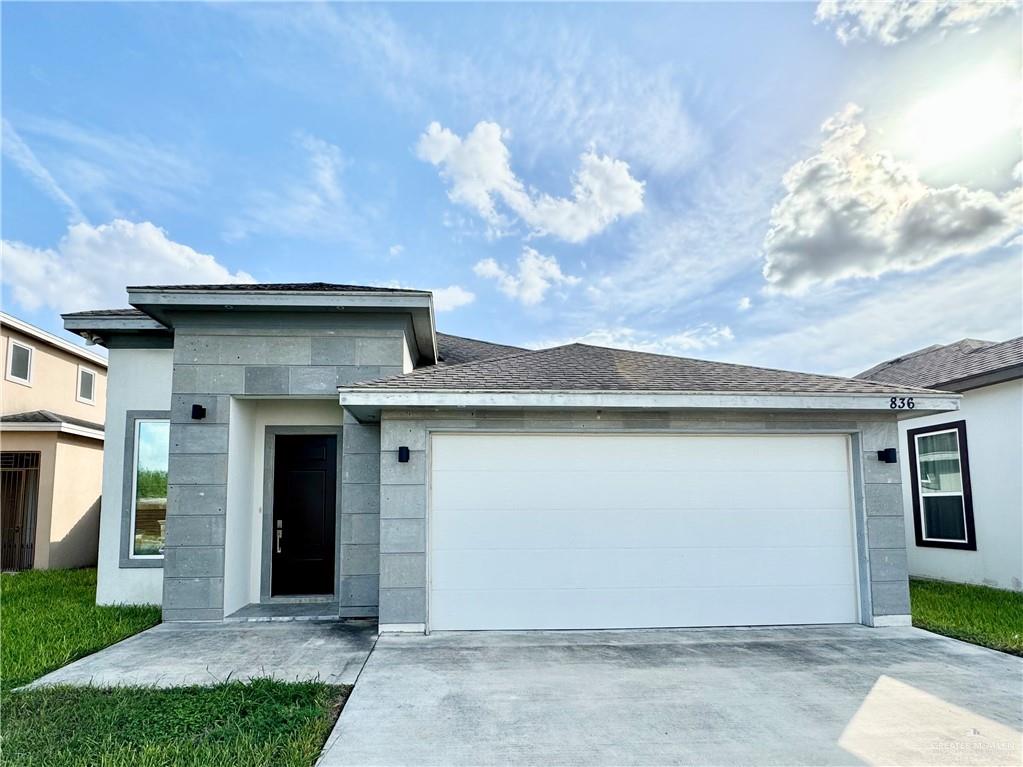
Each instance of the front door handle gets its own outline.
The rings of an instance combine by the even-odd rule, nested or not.
[[[279,527],[276,531],[276,553],[279,554],[281,553],[281,541],[283,532]]]

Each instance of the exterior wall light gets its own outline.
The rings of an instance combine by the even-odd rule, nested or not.
[[[897,453],[896,448],[889,448],[877,451],[877,457],[880,462],[892,464],[898,462]]]
[[[410,449],[406,446],[399,446],[398,449],[398,461],[401,463],[405,463],[409,462],[410,454]]]
[[[207,414],[207,411],[205,407],[199,404],[193,404],[191,408],[191,418],[195,420],[201,420],[205,418]]]

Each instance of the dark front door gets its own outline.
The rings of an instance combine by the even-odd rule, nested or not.
[[[334,580],[337,454],[337,437],[325,435],[277,435],[275,440],[274,467],[271,591],[272,596],[333,594]]]

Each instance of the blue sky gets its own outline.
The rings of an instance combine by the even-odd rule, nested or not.
[[[968,336],[998,340],[1023,333],[1023,295],[1019,6],[1011,3],[936,3],[904,11],[856,0],[829,0],[821,4],[535,5],[399,5],[3,4],[3,308],[52,331],[60,328],[59,311],[125,305],[123,285],[182,281],[323,281],[406,286],[436,290],[439,330],[531,347],[575,341],[788,368],[849,374],[911,349]]]

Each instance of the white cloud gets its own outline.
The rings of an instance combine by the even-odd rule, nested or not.
[[[815,22],[827,24],[835,28],[836,35],[843,44],[856,41],[873,40],[885,45],[895,45],[917,34],[933,29],[944,31],[961,27],[974,32],[987,20],[1000,14],[1020,8],[1018,0],[821,0],[816,10]]]
[[[580,156],[579,167],[572,179],[572,198],[564,198],[528,190],[511,168],[510,156],[500,124],[485,121],[477,124],[463,139],[434,121],[418,141],[417,152],[420,158],[439,168],[442,177],[450,182],[449,197],[453,202],[473,209],[487,222],[493,234],[500,234],[511,224],[504,211],[512,212],[536,235],[550,235],[569,242],[579,243],[602,231],[618,219],[637,213],[643,208],[644,184],[631,176],[627,163],[589,150]]]
[[[398,20],[381,6],[323,5],[223,4],[218,10],[235,14],[239,22],[255,32],[257,40],[271,50],[273,55],[253,56],[251,64],[280,87],[297,88],[313,97],[335,99],[339,80],[361,95],[366,91],[389,100],[398,109],[418,115],[439,103],[456,103],[468,114],[487,115],[513,130],[530,162],[545,153],[575,152],[591,143],[642,168],[658,174],[675,174],[694,166],[709,144],[691,116],[689,100],[701,97],[701,85],[690,71],[679,71],[668,64],[656,67],[627,54],[569,19],[556,21],[547,13],[541,22],[529,14],[519,14],[485,44],[463,48],[437,45],[433,38]],[[294,78],[290,72],[307,71],[308,77]],[[351,77],[354,68],[362,76]]]
[[[80,125],[63,120],[24,115],[17,118],[18,131],[34,148],[36,154],[71,198],[82,201],[87,210],[100,212],[103,216],[120,217],[136,206],[177,205],[185,195],[191,195],[207,178],[202,164],[190,157],[195,151],[155,143],[146,136],[116,133],[92,126]]]
[[[629,327],[599,328],[583,335],[557,340],[549,340],[527,344],[530,348],[543,348],[573,343],[579,343],[644,352],[679,356],[704,351],[734,342],[734,334],[728,326],[709,323],[703,323],[674,333],[662,335]]]
[[[919,270],[954,256],[975,254],[1004,242],[1023,224],[1023,190],[1017,189],[1003,196],[956,185],[934,189],[921,181],[913,167],[884,152],[871,152],[864,147],[867,131],[857,106],[851,104],[822,124],[826,137],[818,153],[792,166],[782,179],[786,194],[772,209],[770,227],[764,241],[764,275],[773,289],[797,294],[816,284],[827,284],[854,277],[876,277],[888,272]]]
[[[388,254],[392,257],[396,257],[402,254],[404,250],[404,246],[400,244],[392,244],[388,250]]]
[[[14,300],[30,312],[43,306],[62,312],[125,306],[124,286],[134,284],[212,283],[253,282],[252,276],[242,271],[232,272],[211,256],[169,239],[165,231],[149,222],[136,223],[120,219],[98,226],[82,223],[72,224],[55,247],[42,249],[13,241],[2,241],[3,283],[11,288]]]
[[[544,256],[531,247],[525,247],[517,262],[517,272],[512,274],[490,257],[475,263],[474,271],[479,277],[495,280],[500,290],[506,295],[526,305],[534,305],[540,303],[551,288],[557,286],[570,286],[580,283],[580,278],[563,273],[556,259],[552,256]]]
[[[72,220],[76,222],[84,220],[84,216],[76,203],[57,182],[31,149],[23,140],[7,119],[2,119],[2,133],[3,155],[7,157],[43,191],[66,208]]]
[[[758,327],[762,334],[730,347],[722,357],[734,362],[851,376],[889,358],[935,343],[949,343],[968,336],[996,341],[1023,335],[1023,265],[1017,252],[986,263],[979,268],[975,264],[950,262],[929,274],[897,277],[840,300],[831,295],[810,294],[804,298],[780,297],[758,311]]]
[[[325,240],[357,241],[363,236],[364,228],[361,215],[348,200],[342,181],[342,175],[347,163],[338,147],[314,136],[299,132],[294,139],[296,146],[304,156],[306,167],[304,175],[295,177],[278,188],[258,190],[249,194],[243,212],[229,220],[223,235],[227,241],[240,240],[254,234],[264,233],[281,234],[286,236]]]
[[[447,287],[432,290],[434,302],[434,307],[437,312],[445,312],[453,310],[472,303],[475,299],[475,294],[465,289],[458,285],[452,285]]]
[[[752,308],[752,302],[750,296],[744,296],[740,298],[736,308],[740,311],[747,311]]]

